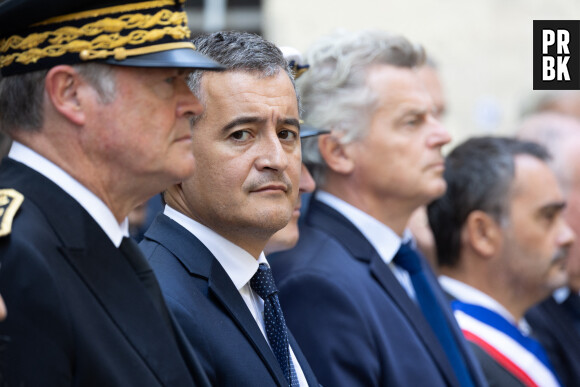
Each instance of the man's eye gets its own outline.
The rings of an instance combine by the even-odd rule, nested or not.
[[[549,211],[545,213],[544,212],[544,216],[549,222],[553,222],[556,218],[559,213],[558,211]]]
[[[411,118],[406,121],[405,124],[409,126],[416,126],[420,124],[421,123],[421,119],[416,117],[415,118]]]
[[[295,132],[288,130],[283,130],[279,132],[278,137],[281,139],[287,140],[292,139],[292,140],[296,138],[296,136],[297,136]]]
[[[240,141],[244,141],[249,139],[250,134],[248,131],[242,130],[241,131],[237,131],[231,134],[231,137],[236,140]]]
[[[177,78],[176,76],[172,76],[174,77],[169,77],[165,79],[165,82],[169,84],[173,84]]]

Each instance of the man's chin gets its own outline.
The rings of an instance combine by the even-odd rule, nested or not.
[[[440,197],[444,194],[445,194],[447,187],[445,180],[441,178],[431,184],[428,195],[427,203],[428,203]]]

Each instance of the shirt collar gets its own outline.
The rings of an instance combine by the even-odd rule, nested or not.
[[[569,297],[571,292],[569,288],[567,287],[563,287],[554,291],[552,297],[553,295],[554,300],[559,304],[561,304]]]
[[[443,289],[452,296],[458,300],[467,303],[480,306],[493,311],[499,314],[515,325],[517,324],[513,315],[499,303],[490,296],[475,288],[465,283],[444,275],[440,275],[438,279]]]
[[[335,209],[348,219],[365,237],[387,264],[391,262],[398,250],[401,244],[413,239],[410,231],[406,229],[402,239],[391,229],[387,226],[368,214],[337,197],[325,191],[320,190],[316,192],[316,199]]]
[[[36,171],[55,183],[79,203],[89,214],[104,231],[116,247],[120,246],[123,237],[128,236],[128,222],[127,217],[119,224],[111,211],[102,200],[62,169],[52,162],[21,143],[14,141],[11,147],[8,157],[25,165]]]
[[[269,265],[262,251],[257,261],[252,255],[242,248],[236,245],[209,228],[179,212],[168,205],[165,205],[164,214],[179,224],[198,238],[215,257],[224,269],[238,290],[247,284],[256,272],[260,263],[264,263]]]

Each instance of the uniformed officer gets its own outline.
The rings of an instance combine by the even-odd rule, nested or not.
[[[204,110],[185,84],[191,69],[220,69],[219,65],[193,50],[182,0],[131,1],[127,0],[54,0],[6,0],[0,4],[0,129],[12,137],[14,144],[0,167],[0,290],[9,313],[1,324],[0,381],[12,386],[187,386],[208,384],[199,362],[160,295],[156,279],[141,254],[129,240],[126,217],[130,210],[167,186],[188,177],[193,171],[190,119]]]

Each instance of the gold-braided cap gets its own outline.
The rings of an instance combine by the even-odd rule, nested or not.
[[[189,41],[190,31],[187,25],[187,16],[183,9],[184,0],[158,0],[128,3],[126,0],[115,5],[99,8],[84,10],[51,17],[34,23],[5,37],[0,37],[0,68],[4,76],[47,68],[60,64],[73,64],[96,60],[122,65],[157,67],[220,68],[217,64],[199,53],[195,53],[193,44]],[[159,55],[172,50],[181,50],[186,57],[173,55]],[[157,53],[154,62],[145,60],[147,55]],[[5,17],[0,6],[0,21]],[[134,59],[124,63],[129,57]],[[70,4],[75,0],[67,0]],[[145,56],[141,61],[139,56]]]

